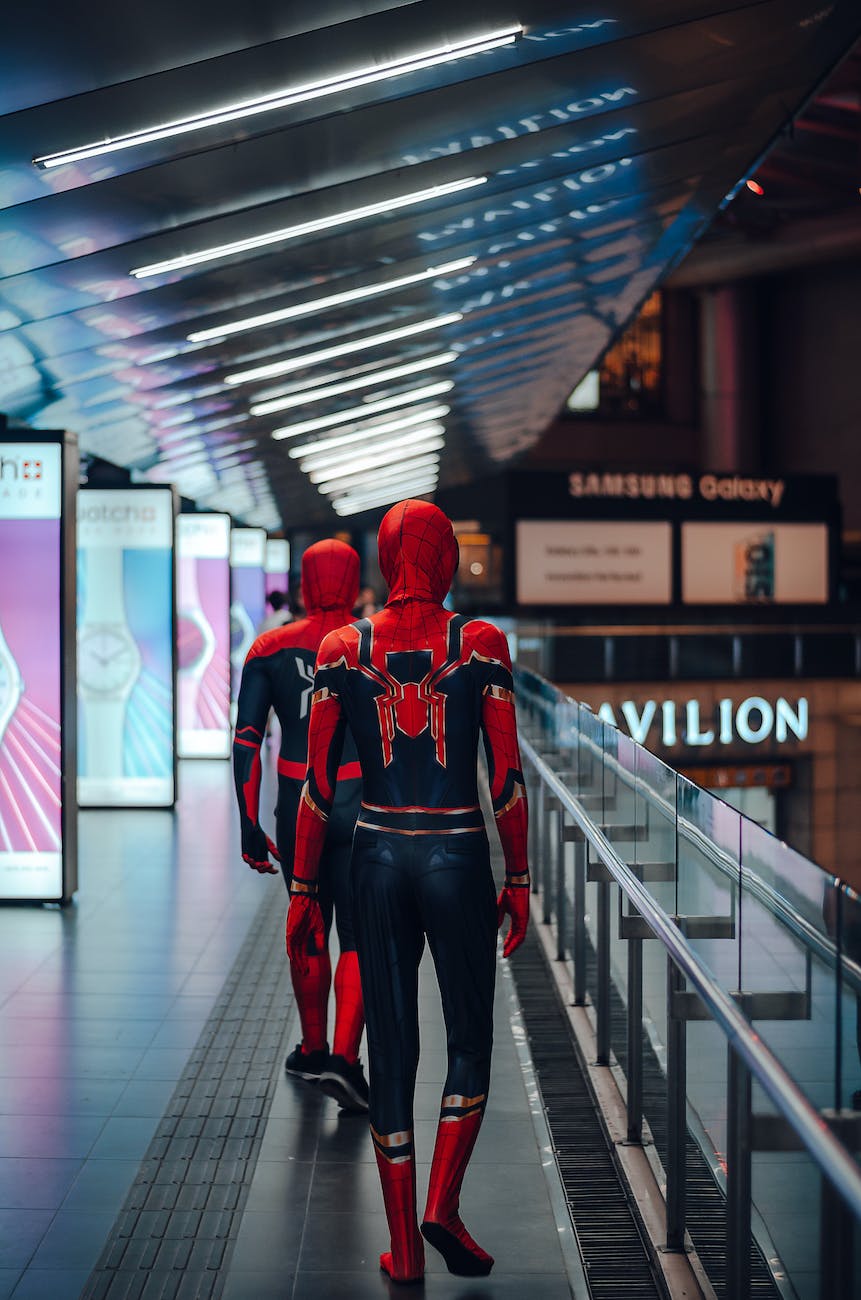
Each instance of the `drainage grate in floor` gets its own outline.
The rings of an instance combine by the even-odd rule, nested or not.
[[[218,1275],[228,1248],[236,1236],[279,1073],[277,1064],[285,1048],[286,1012],[293,1000],[288,967],[283,954],[283,911],[268,898],[261,904],[217,1002],[199,1038],[99,1260],[82,1294],[82,1300],[161,1300],[217,1296],[225,1274]]]
[[[581,1072],[567,1016],[560,1004],[533,926],[520,952],[512,960],[512,969],[565,1194],[581,1248],[592,1300],[656,1300],[664,1294],[653,1272],[626,1189],[619,1176],[607,1138],[587,1084]]]

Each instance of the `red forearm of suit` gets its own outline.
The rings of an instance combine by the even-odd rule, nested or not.
[[[258,821],[262,767],[260,753],[263,738],[256,728],[247,725],[243,727],[237,727],[233,743],[233,769],[241,819],[255,825]]]
[[[492,804],[505,862],[507,880],[520,879],[526,874],[528,880],[527,846],[528,810],[517,737],[515,708],[510,691],[491,688],[484,694],[482,720],[486,740]]]
[[[308,741],[308,767],[298,810],[292,893],[315,893],[320,858],[325,840],[328,820],[333,801],[343,738],[343,722],[340,700],[325,688],[315,692],[310,715]]]

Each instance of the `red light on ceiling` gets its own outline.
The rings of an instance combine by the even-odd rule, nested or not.
[[[764,189],[758,182],[752,179],[748,179],[745,183],[747,188],[753,193],[758,196],[764,195]]]

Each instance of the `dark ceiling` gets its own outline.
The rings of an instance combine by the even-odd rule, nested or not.
[[[423,451],[426,466],[439,451],[441,483],[460,483],[515,458],[538,438],[575,385],[661,277],[674,268],[861,32],[858,1],[768,0],[743,5],[702,0],[611,0],[593,7],[534,0],[458,5],[438,0],[320,0],[313,5],[201,3],[89,4],[85,11],[51,1],[5,13],[0,61],[0,408],[16,421],[77,431],[84,451],[178,484],[183,494],[269,528],[335,521],[332,507],[289,451],[338,436],[367,448],[380,498],[411,490],[394,466]],[[265,95],[292,101],[47,168],[33,159],[256,101]],[[509,43],[430,66],[434,52],[518,26]],[[349,497],[357,480],[336,466],[326,471],[328,496]],[[279,316],[227,334],[225,325],[265,314]],[[416,491],[436,472],[416,467]],[[281,408],[252,414],[251,407],[275,400]],[[168,265],[140,278],[131,271]],[[189,265],[168,264],[204,252]]]

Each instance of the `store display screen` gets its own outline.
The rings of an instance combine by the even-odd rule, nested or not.
[[[517,599],[520,604],[565,605],[615,604],[668,604],[672,597],[672,530],[668,522],[535,521],[517,522]]]
[[[233,700],[237,699],[243,664],[265,613],[265,559],[266,535],[263,529],[242,528],[231,530],[231,605],[230,609],[231,661],[231,695]]]
[[[2,443],[0,447],[0,712],[0,897],[11,899],[48,899],[61,897],[63,889],[61,782],[61,445]]]
[[[828,599],[828,527],[823,523],[775,523],[767,520],[760,523],[686,523],[682,525],[682,599],[684,603],[734,604],[826,603]]]
[[[289,543],[286,539],[274,538],[267,541],[265,562],[266,576],[266,596],[275,590],[286,591],[288,586],[288,576],[290,561]]]
[[[78,801],[89,806],[172,806],[174,802],[173,601],[173,499],[170,489],[82,490],[77,497]]]
[[[179,515],[177,522],[177,618],[179,756],[184,757],[230,757],[230,517],[218,514]]]

